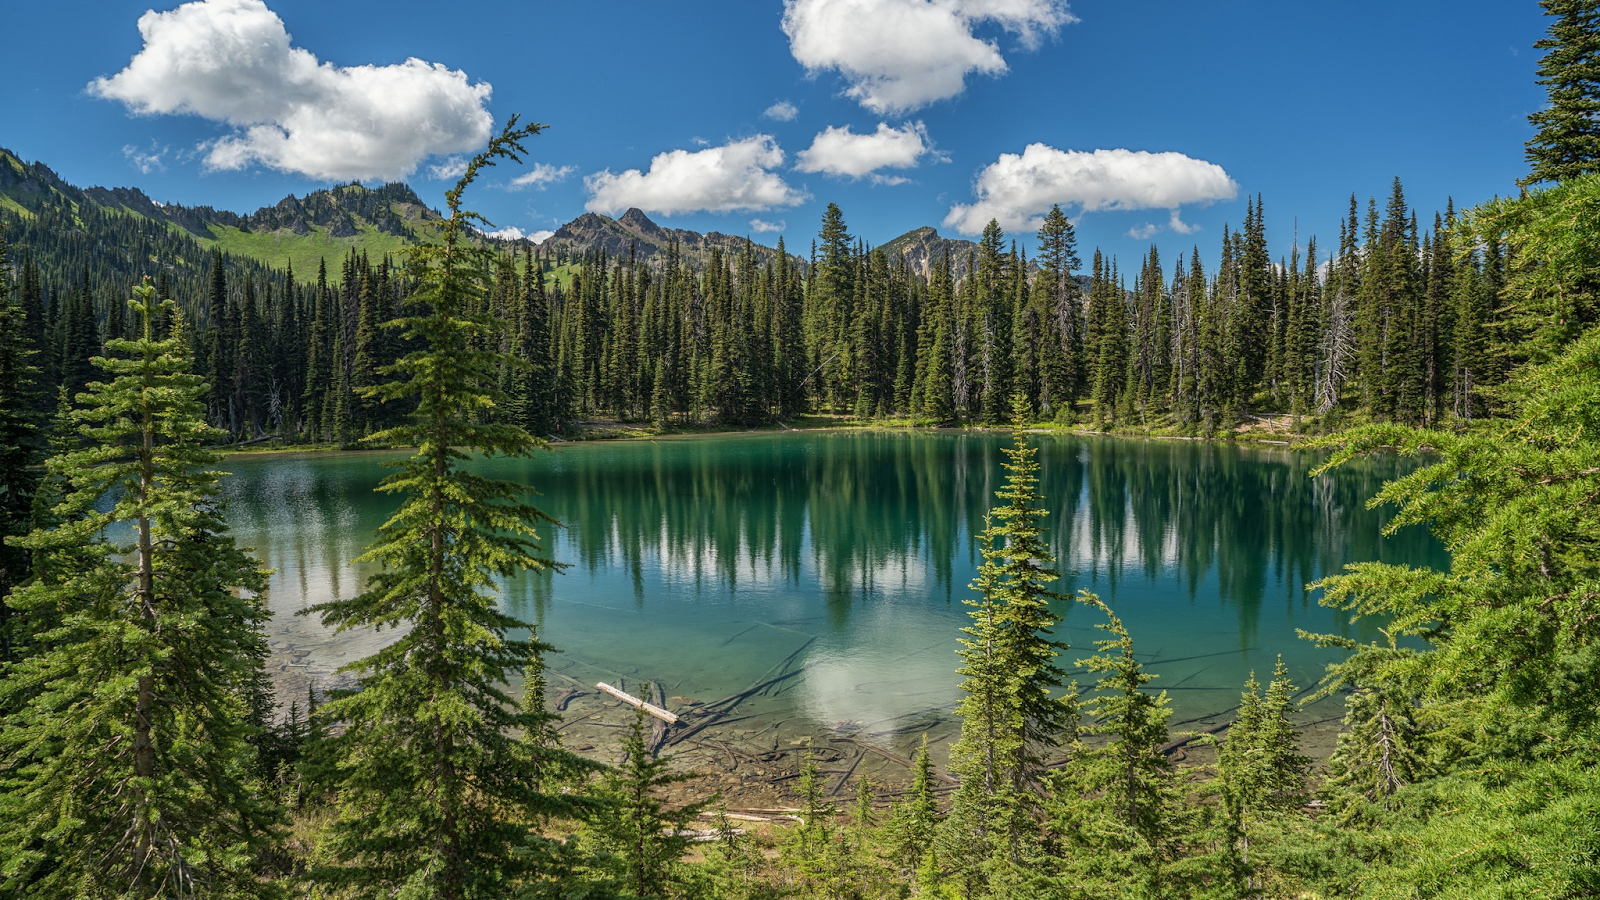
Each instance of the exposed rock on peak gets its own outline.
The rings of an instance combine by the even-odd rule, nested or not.
[[[683,262],[698,269],[708,263],[712,250],[720,250],[726,257],[741,252],[748,246],[753,248],[760,264],[775,259],[778,252],[773,248],[751,242],[744,238],[713,232],[704,234],[684,229],[662,227],[637,208],[630,208],[618,219],[595,213],[586,213],[560,227],[554,234],[539,245],[541,253],[571,260],[581,259],[587,255],[603,253],[609,258],[625,258],[630,254],[647,262],[663,261],[675,242]],[[791,256],[798,263],[800,258]]]

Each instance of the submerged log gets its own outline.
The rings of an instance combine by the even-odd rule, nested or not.
[[[851,737],[834,736],[829,738],[830,741],[851,743],[862,749],[900,764],[908,768],[915,769],[917,764],[911,759],[880,748],[861,740]],[[958,784],[958,779],[945,773],[933,770],[931,774],[935,779],[950,784]]]
[[[755,685],[739,693],[712,704],[704,705],[695,712],[703,717],[692,726],[671,736],[668,746],[688,739],[722,720],[742,701],[751,695],[802,673],[804,669],[797,669]]]
[[[701,707],[700,713],[707,715],[722,715],[750,696],[803,673],[804,669],[796,669],[757,683],[740,692]]]
[[[574,688],[584,688],[585,686],[582,682],[577,679],[558,670],[551,668],[546,668],[545,674],[559,678],[567,682]]]
[[[648,753],[654,758],[658,756],[665,743],[668,733],[669,726],[664,719],[657,718],[652,724],[652,732],[646,747]],[[666,701],[664,686],[658,682],[651,682],[649,697],[663,708]]]
[[[767,671],[759,681],[744,690],[712,703],[703,705],[695,710],[694,714],[702,718],[685,731],[681,731],[671,736],[666,745],[671,746],[695,735],[728,716],[738,704],[751,696],[799,675],[805,671],[805,667],[786,671],[789,665],[817,640],[814,635],[779,663]],[[780,672],[776,677],[767,677],[774,672]]]
[[[636,707],[665,722],[675,725],[680,721],[678,716],[654,704],[645,701],[603,682],[595,684],[597,688],[632,706]]]

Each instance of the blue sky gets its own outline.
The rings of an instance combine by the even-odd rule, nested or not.
[[[1059,201],[1075,220],[1085,257],[1098,245],[1130,267],[1152,241],[1168,260],[1197,242],[1210,266],[1225,223],[1240,223],[1248,196],[1263,194],[1273,252],[1286,254],[1295,231],[1331,245],[1351,193],[1384,196],[1397,174],[1426,219],[1452,195],[1463,206],[1515,190],[1532,113],[1545,101],[1534,75],[1545,21],[1535,0],[1348,0],[1338,3],[1135,0],[678,0],[674,2],[476,2],[469,22],[453,3],[208,0],[183,6],[104,2],[28,3],[8,11],[7,86],[0,102],[0,144],[80,185],[139,186],[157,200],[246,211],[332,183],[405,177],[430,205],[441,206],[451,164],[513,112],[551,127],[530,142],[527,166],[495,169],[468,199],[497,225],[535,234],[592,209],[617,214],[635,204],[664,224],[808,246],[827,202],[838,202],[853,233],[878,244],[921,224],[969,236],[993,215],[1031,251],[1036,217]]]

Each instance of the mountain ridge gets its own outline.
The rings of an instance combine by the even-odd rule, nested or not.
[[[139,216],[186,233],[207,249],[245,256],[279,269],[291,264],[302,279],[315,270],[320,262],[337,260],[353,250],[375,256],[399,251],[430,239],[428,225],[442,220],[405,182],[392,182],[373,189],[354,182],[285,198],[246,214],[212,207],[159,203],[137,186],[79,188],[67,182],[40,160],[29,163],[0,147],[0,210],[27,217],[36,215],[43,204],[66,204],[76,212],[85,204],[108,211]],[[631,208],[616,218],[588,211],[566,223],[538,245],[526,238],[504,239],[483,235],[491,243],[537,250],[543,257],[573,262],[599,252],[613,260],[633,255],[647,262],[663,262],[675,243],[680,259],[697,269],[707,266],[714,250],[728,260],[752,246],[759,266],[777,260],[778,249],[748,238],[715,231],[702,233],[657,223],[639,208]],[[942,237],[933,226],[920,226],[877,246],[892,258],[903,256],[913,271],[927,279],[938,258],[949,250],[954,277],[962,278],[978,245],[970,240]],[[810,265],[805,255],[789,251],[790,261],[804,269]]]

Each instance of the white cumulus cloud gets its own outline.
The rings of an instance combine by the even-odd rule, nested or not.
[[[859,179],[884,168],[914,168],[922,156],[929,152],[925,127],[920,121],[895,129],[882,122],[874,133],[855,134],[850,127],[829,127],[815,137],[810,147],[798,154],[796,169],[803,172],[824,173]],[[906,179],[889,176],[881,180],[891,183],[901,183]]]
[[[168,149],[164,147],[158,147],[153,144],[147,151],[132,145],[125,145],[122,149],[123,154],[130,164],[142,174],[148,175],[154,172],[165,171],[164,158]]]
[[[121,72],[89,83],[91,94],[121,102],[137,114],[192,114],[236,127],[236,132],[206,145],[206,163],[216,169],[238,169],[256,163],[325,180],[397,179],[410,174],[426,157],[473,151],[487,142],[493,121],[485,106],[492,88],[486,83],[471,84],[464,72],[412,58],[398,65],[341,67],[319,61],[311,51],[294,47],[282,20],[260,0],[203,0],[184,4],[168,12],[147,11],[137,23],[145,45]]]
[[[996,43],[979,38],[973,30],[983,23],[993,23],[1016,36],[1027,49],[1036,48],[1043,36],[1055,34],[1062,25],[1077,21],[1063,0],[786,0],[782,27],[794,58],[811,72],[837,71],[850,83],[845,94],[876,113],[911,110],[962,93],[968,73],[999,75],[1008,69]]]
[[[783,164],[784,153],[770,135],[757,135],[718,146],[696,151],[677,149],[653,157],[648,173],[633,168],[617,174],[606,170],[586,177],[585,184],[591,195],[586,210],[614,215],[631,207],[667,215],[695,212],[759,211],[802,203],[807,197],[786,183],[773,169]]]
[[[435,180],[448,181],[458,180],[466,172],[467,162],[463,156],[457,155],[452,155],[439,163],[429,166],[429,173]]]
[[[493,231],[483,232],[486,237],[510,241],[526,239],[534,244],[539,244],[554,235],[554,231],[548,230],[542,230],[531,232],[526,232],[521,228],[513,226],[508,226]]]
[[[1055,203],[1081,211],[1163,209],[1172,211],[1173,228],[1189,228],[1175,215],[1181,206],[1235,198],[1239,187],[1220,166],[1175,152],[1156,153],[1126,150],[1062,151],[1039,142],[1027,146],[1021,155],[1005,153],[979,173],[974,188],[976,202],[953,206],[943,223],[965,234],[978,234],[991,218],[1010,231],[1037,228],[1043,214]]]
[[[1200,226],[1190,224],[1183,221],[1179,209],[1171,209],[1166,227],[1177,234],[1190,235],[1200,230]],[[1146,222],[1127,231],[1129,237],[1137,239],[1148,239],[1156,235],[1162,230],[1162,226],[1151,222]]]
[[[786,221],[782,220],[775,222],[766,221],[758,218],[751,220],[749,224],[752,231],[756,233],[773,233],[785,231],[786,226]]]
[[[781,122],[788,122],[794,120],[798,114],[798,109],[795,104],[788,101],[779,101],[766,109],[762,115],[767,118]]]
[[[512,179],[511,184],[514,188],[533,187],[541,190],[551,184],[557,183],[565,179],[575,172],[575,167],[568,165],[559,167],[544,163],[534,163],[529,171]]]

